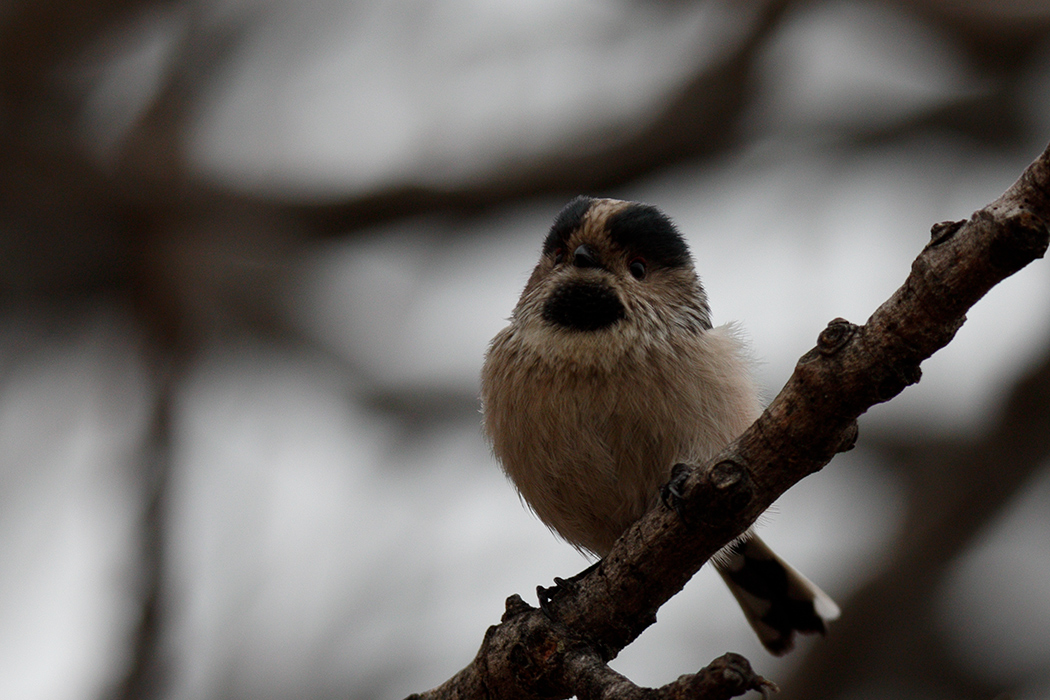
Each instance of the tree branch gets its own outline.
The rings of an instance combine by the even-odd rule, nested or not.
[[[874,404],[886,401],[920,379],[920,363],[949,342],[964,321],[967,310],[996,284],[1045,253],[1050,239],[1050,146],[1009,190],[968,220],[934,225],[931,239],[913,263],[908,279],[861,327],[837,318],[820,333],[816,347],[803,355],[782,391],[749,430],[706,465],[690,468],[680,485],[681,500],[677,509],[657,505],[622,536],[608,556],[591,569],[547,592],[551,595],[542,612],[512,595],[501,624],[490,628],[475,660],[446,684],[414,698],[506,697],[639,697],[626,680],[613,672],[580,671],[588,657],[609,661],[655,620],[656,610],[682,587],[714,553],[748,528],[782,493],[806,476],[819,470],[838,452],[852,448],[857,436],[857,418]],[[689,697],[730,697],[700,684]]]
[[[933,445],[882,444],[874,447],[908,470],[912,482],[907,518],[887,564],[843,605],[843,618],[836,622],[834,638],[814,648],[792,677],[788,696],[833,698],[855,688],[880,682],[887,668],[899,679],[903,676],[941,690],[941,697],[966,698],[992,698],[996,693],[944,651],[935,617],[936,601],[945,574],[978,534],[1009,504],[1045,463],[1050,452],[1050,353],[1018,378],[997,419],[985,435]]]
[[[779,690],[776,685],[754,673],[748,661],[739,654],[727,653],[696,673],[684,675],[673,682],[656,689],[639,687],[612,669],[594,653],[576,652],[565,657],[566,684],[572,688],[579,700],[681,700],[700,697],[715,700],[728,700],[751,690],[761,692],[764,697]]]

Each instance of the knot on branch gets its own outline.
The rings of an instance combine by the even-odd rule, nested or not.
[[[1003,221],[1003,234],[995,237],[989,250],[989,260],[992,265],[1006,274],[1013,274],[1035,259],[1043,257],[1050,242],[1050,231],[1045,220],[1031,212],[1022,210]],[[991,213],[981,210],[974,217],[991,217]]]
[[[945,242],[955,235],[966,222],[965,220],[959,220],[957,221],[947,221],[934,224],[931,228],[931,239],[927,247],[935,247]]]
[[[818,336],[817,347],[820,353],[825,356],[830,356],[840,351],[849,341],[857,330],[857,326],[842,318],[836,318],[829,322],[827,326]]]
[[[536,609],[527,603],[517,594],[513,594],[506,599],[504,613],[501,618],[501,622],[505,622]]]
[[[855,446],[858,437],[859,431],[857,420],[853,419],[846,428],[842,435],[842,439],[835,449],[836,454],[852,450]]]
[[[921,367],[917,364],[890,367],[886,369],[886,374],[875,387],[874,398],[876,402],[885,402],[896,396],[908,386],[919,382],[922,375]]]
[[[725,523],[749,506],[754,496],[754,484],[749,471],[743,464],[733,459],[723,459],[705,471],[699,471],[693,466],[682,463],[673,466],[670,481],[661,488],[661,497],[665,506],[675,511],[683,523],[690,527]],[[699,473],[694,487],[690,490],[690,478]]]
[[[711,489],[710,496],[703,510],[705,521],[719,523],[728,520],[748,507],[754,495],[754,486],[749,470],[740,462],[730,459],[726,459],[717,463],[707,472],[705,480]]]
[[[746,506],[751,497],[750,480],[748,471],[742,464],[730,459],[726,459],[715,464],[708,473],[708,480],[713,487],[724,494],[730,500],[739,502],[739,506],[732,509],[739,510]]]
[[[701,472],[691,492],[688,483],[697,471],[695,467],[682,463],[674,465],[670,481],[661,488],[661,496],[665,506],[674,510],[685,524],[691,527],[725,523],[749,506],[754,496],[754,485],[749,470],[741,463],[733,459],[723,459],[705,471]]]

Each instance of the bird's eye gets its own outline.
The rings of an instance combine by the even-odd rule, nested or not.
[[[637,279],[640,280],[644,278],[647,270],[645,261],[641,258],[634,258],[629,263],[629,270],[632,276]]]
[[[557,265],[561,264],[564,260],[565,256],[565,249],[562,247],[557,247],[554,252],[554,264]]]

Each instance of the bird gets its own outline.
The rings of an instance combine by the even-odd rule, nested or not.
[[[712,326],[710,306],[687,243],[671,219],[652,204],[581,196],[570,201],[556,216],[542,244],[541,254],[505,327],[496,334],[486,352],[481,375],[482,425],[495,457],[523,500],[544,524],[577,549],[604,558],[622,533],[657,503],[676,463],[703,464],[739,436],[763,411],[749,348],[735,324]],[[769,549],[750,529],[711,559],[764,647],[777,656],[793,648],[796,633],[826,633],[827,623],[840,615],[835,601]]]

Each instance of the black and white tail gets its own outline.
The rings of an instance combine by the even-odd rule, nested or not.
[[[716,568],[741,606],[748,621],[765,647],[772,653],[778,655],[786,653],[793,647],[795,633],[826,633],[826,623],[837,618],[841,611],[831,598],[779,557],[757,536],[751,535],[746,539],[735,542],[719,552],[715,560]]]

